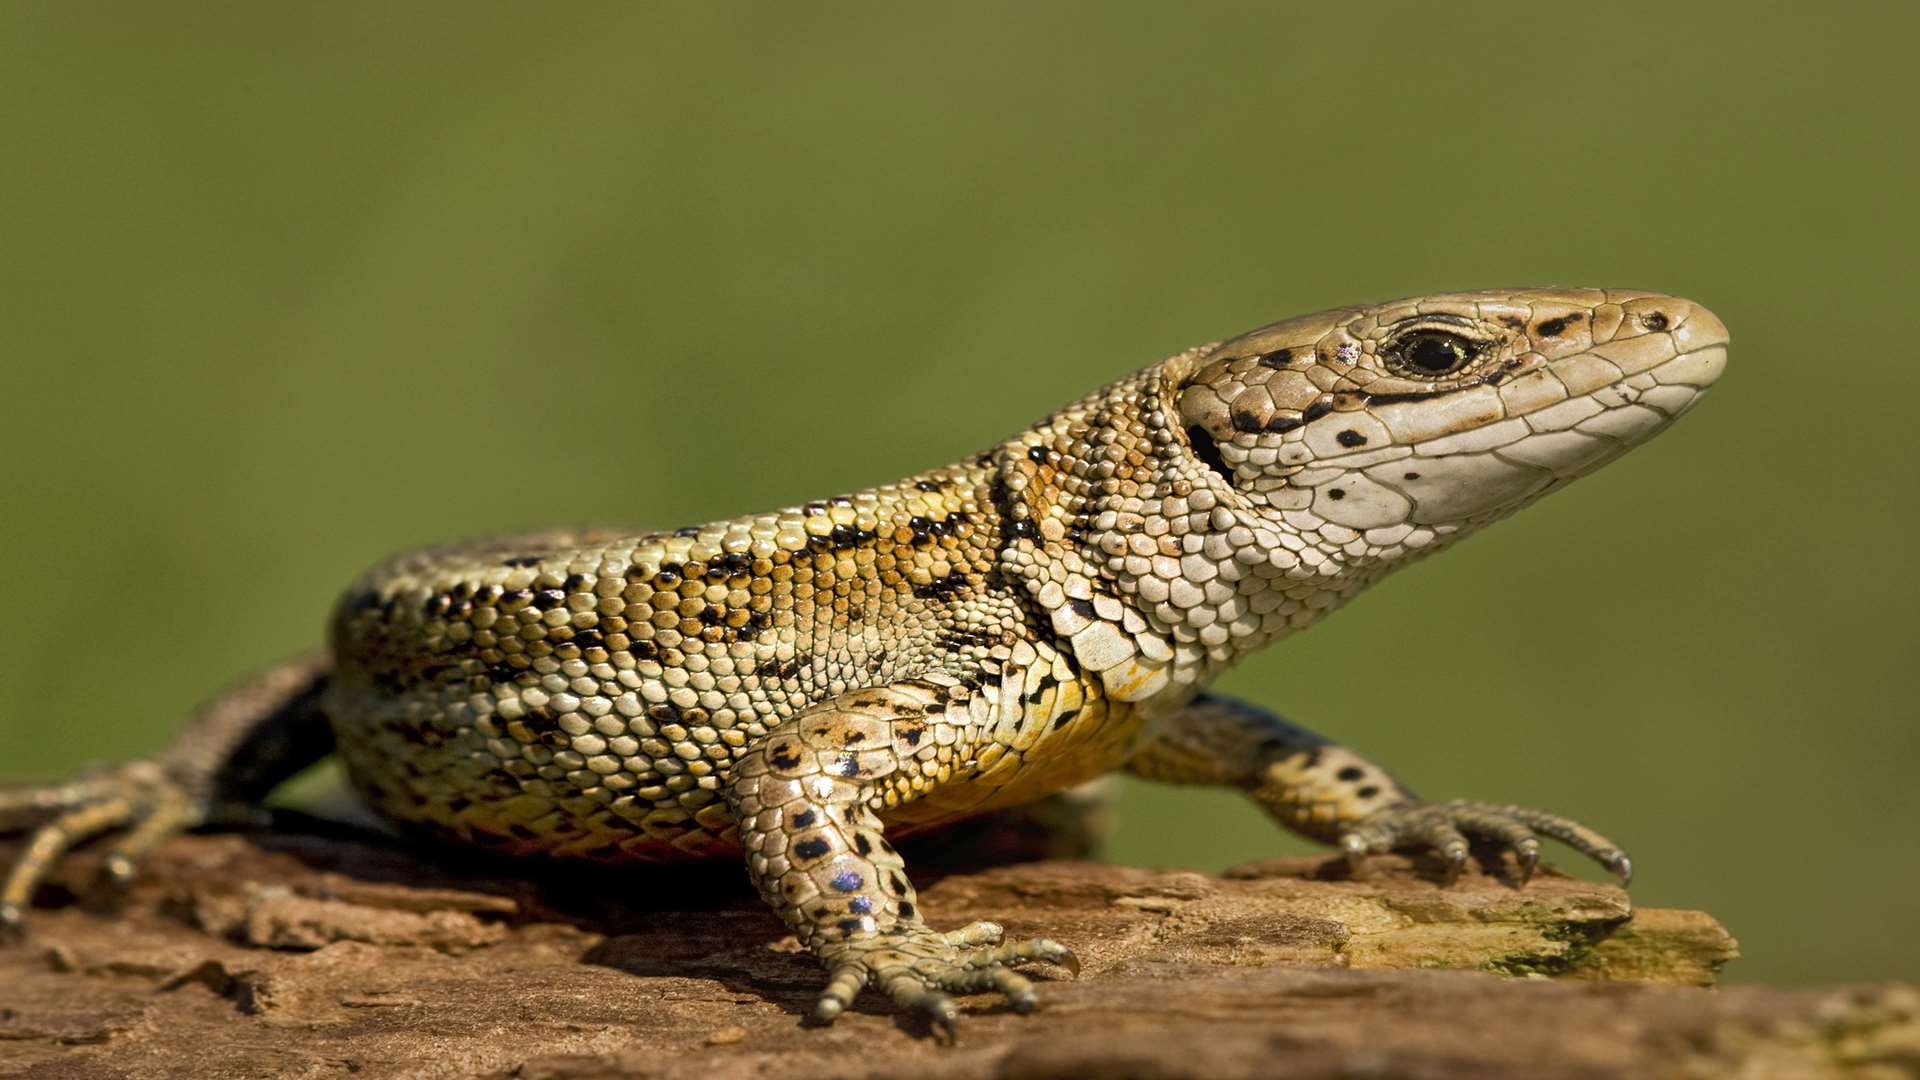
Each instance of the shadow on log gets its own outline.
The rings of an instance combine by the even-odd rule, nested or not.
[[[835,1077],[1166,1077],[1913,1076],[1920,1068],[1920,991],[1898,984],[1815,990],[1708,988],[1736,945],[1702,912],[1632,908],[1620,889],[1545,872],[1522,892],[1495,876],[1472,875],[1444,890],[1415,862],[1381,857],[1350,881],[1337,861],[1292,858],[1242,866],[1222,876],[1067,861],[919,873],[926,907],[943,926],[992,917],[1016,936],[1047,934],[1073,945],[1086,965],[1081,980],[1042,979],[1043,1009],[1029,1018],[973,998],[956,1046],[940,1046],[874,994],[829,1029],[801,1026],[823,976],[728,866],[622,874],[433,864],[377,839],[268,834],[182,837],[163,847],[111,914],[56,884],[43,891],[26,943],[0,947],[0,1075],[42,1078],[341,1076],[390,1078]],[[82,856],[58,880],[76,886],[92,868]]]

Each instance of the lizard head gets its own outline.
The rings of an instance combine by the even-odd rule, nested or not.
[[[1166,393],[1195,456],[1238,501],[1338,557],[1340,551],[1368,563],[1443,541],[1504,514],[1611,459],[1658,431],[1693,404],[1724,368],[1728,333],[1707,308],[1677,297],[1627,290],[1528,289],[1442,294],[1326,312],[1273,324],[1170,361]]]
[[[1726,363],[1727,329],[1709,310],[1684,299],[1639,291],[1535,289],[1433,295],[1288,319],[1217,344],[1191,349],[1088,397],[1004,445],[995,460],[1011,524],[1001,564],[1030,590],[1087,669],[1099,671],[1112,697],[1136,701],[1199,678],[1175,673],[1217,667],[1315,621],[1392,569],[1434,551],[1604,463],[1657,432],[1694,403]],[[1102,593],[1130,604],[1139,624],[1102,617]]]

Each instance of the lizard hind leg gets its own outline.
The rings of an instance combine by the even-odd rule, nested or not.
[[[985,921],[942,934],[924,922],[902,858],[885,837],[877,808],[914,798],[962,759],[965,704],[931,683],[908,683],[847,693],[797,715],[737,760],[728,789],[751,875],[761,893],[829,972],[812,1014],[815,1023],[829,1023],[848,1008],[862,989],[871,985],[951,1038],[959,1010],[950,995],[988,991],[1002,994],[1016,1011],[1028,1012],[1038,1004],[1034,986],[1013,968],[1034,960],[1057,964],[1077,973],[1079,964],[1070,949],[1045,938],[1006,943],[1001,926]],[[935,726],[952,723],[957,730],[936,735]]]
[[[17,801],[34,801],[55,807],[50,818],[27,825],[28,842],[0,884],[0,932],[18,933],[34,890],[72,847],[102,833],[132,825],[138,831],[147,821],[186,822],[185,828],[198,823],[192,798],[177,785],[168,782],[159,769],[150,762],[138,762],[86,780],[49,789],[21,789],[7,793]],[[131,875],[131,869],[110,871],[115,878]]]
[[[36,889],[73,847],[102,834],[119,833],[105,863],[102,885],[123,885],[134,877],[140,860],[170,836],[205,824],[255,824],[267,819],[257,800],[282,779],[324,755],[331,746],[331,734],[316,704],[326,671],[323,661],[311,658],[286,663],[247,679],[206,705],[191,719],[167,752],[152,760],[134,760],[68,782],[0,788],[0,834],[27,833],[27,843],[0,880],[0,934],[18,934]]]

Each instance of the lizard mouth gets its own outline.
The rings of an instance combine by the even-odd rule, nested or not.
[[[1646,370],[1517,417],[1413,444],[1413,453],[1330,478],[1316,485],[1314,509],[1329,520],[1360,529],[1397,520],[1418,527],[1446,527],[1482,521],[1511,511],[1616,458],[1662,430],[1695,404],[1725,368],[1727,350],[1724,339],[1680,354]]]

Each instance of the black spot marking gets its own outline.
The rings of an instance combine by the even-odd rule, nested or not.
[[[1067,709],[1059,714],[1052,720],[1051,729],[1057,730],[1066,725],[1079,715],[1080,709]]]
[[[1257,358],[1260,364],[1269,368],[1278,369],[1283,369],[1292,358],[1292,350],[1287,348],[1282,348],[1262,354]]]
[[[872,849],[871,843],[864,833],[856,832],[854,842],[856,851],[862,856],[866,856],[870,854]]]
[[[764,678],[775,678],[786,680],[796,678],[800,670],[800,662],[797,655],[782,662],[778,656],[772,656],[755,667],[755,675]]]
[[[1303,422],[1311,422],[1329,414],[1334,409],[1331,401],[1317,401],[1306,409],[1302,415]]]
[[[914,917],[916,913],[915,905],[910,902],[903,902],[899,903],[899,910],[900,914],[903,919],[910,919]]]
[[[913,584],[910,588],[911,593],[917,598],[944,602],[966,590],[969,585],[967,574],[956,571],[923,584]]]
[[[778,749],[774,750],[769,756],[770,762],[777,767],[786,770],[797,768],[800,763],[800,759],[792,753],[791,749],[783,745]]]
[[[1249,433],[1257,433],[1263,430],[1264,423],[1252,412],[1242,409],[1233,409],[1230,413],[1231,422],[1236,430]]]
[[[1338,488],[1333,488],[1328,491],[1330,499],[1337,501],[1344,499],[1346,493],[1344,489]]]
[[[1357,766],[1350,765],[1339,770],[1336,775],[1339,780],[1346,781],[1353,781],[1361,779],[1365,774],[1364,770]]]
[[[915,483],[916,490],[926,493],[936,493],[943,489],[938,482],[922,480]]]
[[[1196,424],[1187,429],[1187,435],[1195,457],[1230,484],[1233,479],[1233,474],[1222,458],[1216,443],[1208,432]]]
[[[1482,376],[1480,380],[1483,385],[1493,386],[1501,383],[1510,374],[1521,366],[1522,361],[1517,357],[1508,360],[1499,368]]]
[[[873,901],[867,896],[857,896],[850,899],[847,904],[848,910],[856,914],[865,915],[870,914],[873,909]]]
[[[1035,445],[1029,447],[1026,453],[1029,460],[1037,464],[1046,464],[1049,459],[1048,450],[1043,446]]]
[[[1582,314],[1574,313],[1561,317],[1543,321],[1536,326],[1536,331],[1539,336],[1546,338],[1556,337],[1582,318]]]
[[[844,936],[850,937],[861,929],[862,925],[862,920],[858,919],[845,919],[839,921],[837,925]]]
[[[791,823],[798,828],[806,828],[811,826],[814,822],[816,818],[816,811],[809,809],[794,816]]]
[[[1421,476],[1420,472],[1410,471],[1403,474],[1403,479],[1410,481],[1419,480]]]
[[[1303,425],[1304,421],[1299,416],[1292,414],[1278,413],[1268,420],[1263,430],[1267,433],[1285,433]]]
[[[827,854],[831,849],[831,845],[824,839],[818,837],[800,841],[793,846],[794,853],[805,860],[817,859]]]
[[[1336,441],[1342,446],[1351,448],[1366,445],[1367,441],[1366,437],[1354,429],[1346,429],[1336,434]]]
[[[834,526],[826,538],[814,537],[813,541],[817,543],[824,540],[830,544],[833,550],[847,550],[875,539],[875,535],[872,531],[859,529],[853,526],[843,524]]]

